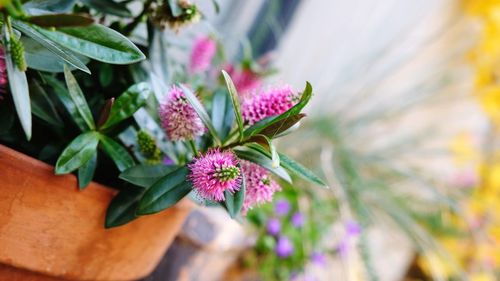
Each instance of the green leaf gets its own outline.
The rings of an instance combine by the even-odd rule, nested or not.
[[[102,134],[99,134],[99,139],[101,140],[102,148],[110,157],[115,163],[119,171],[122,172],[131,167],[134,166],[134,161],[127,150],[120,144],[113,140],[113,139]]]
[[[26,36],[21,37],[21,41],[24,46],[25,52],[25,56],[28,67],[33,69],[50,72],[63,72],[66,61],[62,58],[49,50],[39,43],[31,38]],[[81,56],[76,56],[81,62],[85,64],[89,62],[89,58]],[[71,70],[77,69],[72,65],[69,66]]]
[[[189,172],[188,168],[184,166],[170,173],[159,180],[148,189],[141,199],[136,214],[141,215],[153,214],[168,208],[174,205],[189,193],[192,189],[190,182],[186,180],[186,178]]]
[[[286,171],[286,170],[281,167],[274,168],[272,164],[273,164],[270,156],[263,147],[262,150],[257,150],[247,146],[244,147],[238,147],[234,149],[237,156],[242,159],[247,160],[254,163],[259,165],[268,170],[279,177],[290,183],[293,181],[290,176]]]
[[[80,54],[102,62],[114,64],[130,64],[146,59],[145,55],[126,37],[114,30],[99,24],[93,24],[85,27],[71,28],[60,28],[54,31],[44,29],[36,27],[38,31],[55,42],[75,52]]]
[[[81,14],[68,14],[65,13],[61,14],[48,14],[44,15],[32,16],[26,19],[26,21],[41,27],[65,27],[86,26],[91,24],[95,21],[91,17]]]
[[[224,205],[229,214],[233,219],[237,217],[240,212],[244,202],[244,200],[246,188],[245,178],[243,174],[242,175],[242,180],[241,185],[239,190],[234,193],[234,194],[228,191],[224,191],[224,196],[225,198]]]
[[[29,89],[30,89],[32,113],[39,118],[43,120],[52,126],[61,128],[64,127],[63,121],[61,119],[55,108],[54,104],[45,91],[36,80],[32,80]]]
[[[85,121],[80,114],[68,91],[61,82],[52,76],[47,75],[43,75],[43,79],[52,89],[63,104],[69,113],[75,123],[83,133],[89,129]]]
[[[278,122],[288,118],[291,116],[299,114],[301,111],[310,100],[312,96],[312,88],[309,82],[306,82],[306,86],[302,94],[300,101],[294,106],[282,114],[277,116],[267,118],[260,121],[248,128],[244,132],[244,138],[248,138],[254,135],[258,134],[266,128]]]
[[[81,0],[82,3],[91,8],[102,13],[107,14],[113,15],[121,17],[131,17],[132,15],[131,13],[124,2],[119,3],[112,0]]]
[[[168,0],[168,3],[170,7],[172,14],[175,17],[180,17],[178,16],[182,15],[183,11],[179,4],[179,0]]]
[[[57,175],[69,173],[81,167],[88,161],[92,158],[97,148],[99,140],[99,134],[96,132],[88,132],[80,135],[71,142],[64,150],[60,156],[56,163],[55,172]]]
[[[119,176],[119,178],[124,180],[135,185],[146,188],[151,186],[161,178],[173,171],[177,167],[173,166],[168,166],[163,164],[155,165],[139,164],[141,165],[136,165],[122,172]]]
[[[64,74],[69,95],[76,108],[77,111],[85,122],[86,126],[92,130],[96,129],[94,120],[91,112],[83,93],[76,80],[66,65],[64,68]]]
[[[41,33],[35,28],[27,24],[20,21],[13,20],[12,23],[13,26],[27,36],[31,38],[39,43],[53,53],[58,56],[69,64],[89,74],[90,74],[90,71],[84,63],[72,52],[54,42]]]
[[[183,85],[182,84],[178,84],[178,85],[182,90],[185,96],[188,101],[193,107],[197,114],[208,129],[215,142],[219,147],[221,143],[216,131],[208,114],[205,110],[203,106],[196,96],[194,95],[192,91]]]
[[[280,165],[280,158],[276,149],[271,139],[264,135],[257,135],[252,138],[259,138],[268,149],[271,154],[272,166],[274,168],[278,168]]]
[[[131,190],[123,190],[119,192],[119,194],[114,197],[110,203],[106,212],[105,227],[108,228],[116,227],[127,223],[137,218],[135,212],[138,206],[139,200],[143,194],[144,190],[133,189]]]
[[[261,132],[258,134],[267,136],[272,139],[289,129],[299,122],[302,118],[306,116],[305,114],[302,113],[293,115],[278,121],[270,125],[261,131]]]
[[[240,141],[243,137],[243,121],[239,100],[239,96],[237,92],[236,88],[231,78],[227,72],[223,70],[222,69],[222,73],[226,83],[231,99],[234,111],[235,117],[238,126],[239,136]]]
[[[32,131],[32,121],[29,91],[26,74],[17,67],[12,58],[10,48],[11,47],[9,33],[7,29],[7,25],[4,25],[4,42],[6,43],[5,62],[9,83],[10,89],[18,117],[27,139],[30,140]]]
[[[23,5],[23,6],[29,13],[31,9],[32,10],[51,12],[66,12],[71,11],[76,1],[77,0],[31,0]]]
[[[224,138],[225,133],[224,126],[224,122],[226,110],[227,100],[227,96],[224,90],[216,90],[213,94],[212,102],[211,115],[211,119],[213,123],[214,128],[217,132],[220,138]]]
[[[322,180],[311,171],[299,163],[289,158],[285,155],[283,154],[279,154],[281,161],[281,166],[300,177],[304,179],[322,186],[328,187]]]
[[[128,89],[114,101],[110,111],[109,116],[105,123],[101,126],[101,130],[102,129],[108,128],[130,117],[140,108],[145,105],[151,91],[148,83],[142,82],[144,83],[139,83],[132,86]]]
[[[82,166],[78,169],[78,181],[79,189],[82,190],[91,182],[94,175],[97,163],[97,151],[95,150],[91,158]]]

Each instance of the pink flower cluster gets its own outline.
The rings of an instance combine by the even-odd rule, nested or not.
[[[192,163],[188,165],[191,172],[188,176],[193,185],[193,187],[200,197],[208,200],[221,201],[225,200],[224,191],[234,192],[240,189],[241,181],[241,172],[238,166],[239,161],[235,155],[230,151],[221,151],[217,149],[212,149],[206,153],[195,158]]]
[[[247,99],[244,99],[241,106],[243,118],[246,124],[251,125],[265,118],[281,114],[288,110],[298,102],[299,98],[298,93],[295,93],[290,86],[286,85],[278,88],[273,88],[267,91],[262,92]]]
[[[242,160],[240,163],[242,172],[245,178],[246,188],[245,197],[242,210],[242,214],[245,215],[249,209],[259,204],[272,201],[273,194],[276,192],[281,190],[281,188],[275,181],[271,179],[268,171],[260,166],[251,162]]]
[[[200,73],[208,70],[216,52],[216,42],[212,38],[208,37],[200,37],[195,40],[193,47],[190,58],[189,71],[190,74]]]
[[[206,129],[204,125],[194,109],[189,103],[181,89],[177,88],[176,86],[172,86],[164,101],[160,104],[159,113],[161,124],[170,140],[175,141],[191,140],[198,136],[202,135]]]

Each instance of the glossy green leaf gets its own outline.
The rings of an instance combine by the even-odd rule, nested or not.
[[[240,141],[243,137],[243,121],[240,104],[239,101],[239,96],[237,92],[236,88],[231,78],[227,72],[223,70],[222,69],[222,74],[225,80],[226,85],[230,96],[238,128]]]
[[[26,36],[21,37],[21,41],[24,45],[26,62],[29,68],[49,72],[63,72],[64,66],[67,62],[57,55],[52,52],[36,41]],[[77,55],[78,59],[85,64],[91,61],[86,57]],[[70,65],[71,70],[77,69],[74,66]]]
[[[305,114],[301,113],[299,114],[292,115],[288,117],[278,121],[263,129],[263,130],[258,134],[267,136],[272,139],[289,129],[299,122],[302,118],[306,116]]]
[[[190,183],[186,178],[189,172],[188,168],[184,166],[168,174],[159,180],[148,189],[139,202],[139,206],[136,212],[139,215],[144,215],[156,213],[172,206],[186,196],[193,189]]]
[[[90,71],[87,67],[74,53],[67,49],[54,42],[38,31],[36,27],[33,27],[23,22],[14,20],[12,22],[13,26],[27,36],[31,38],[39,43],[53,53],[58,56],[69,64],[85,72],[90,74]]]
[[[125,224],[133,220],[137,217],[135,213],[138,206],[139,200],[143,194],[144,190],[135,189],[130,190],[123,190],[118,193],[112,200],[109,205],[106,212],[105,225],[106,228],[110,228],[120,226]]]
[[[302,94],[300,101],[295,105],[291,108],[282,114],[277,116],[267,118],[260,121],[248,128],[244,132],[244,138],[248,138],[259,133],[266,128],[274,124],[290,117],[291,116],[299,114],[301,111],[310,100],[312,96],[312,88],[309,82],[306,82],[306,86]]]
[[[5,62],[11,93],[19,120],[27,139],[30,140],[32,131],[32,124],[31,107],[27,80],[25,72],[21,71],[15,64],[11,56],[9,38],[6,24],[4,26],[4,42],[6,43]]]
[[[244,198],[246,189],[246,185],[245,178],[242,173],[242,182],[239,190],[234,193],[234,194],[226,190],[224,193],[225,200],[223,204],[231,217],[233,219],[237,217],[240,212],[244,202]]]
[[[279,177],[290,183],[293,181],[290,176],[286,171],[286,170],[281,167],[274,168],[270,155],[269,155],[262,147],[263,151],[252,149],[248,147],[238,147],[234,149],[237,156],[242,159],[250,161],[263,167]]]
[[[94,120],[92,114],[85,98],[82,91],[77,82],[75,78],[67,66],[64,66],[64,74],[67,87],[69,95],[77,110],[81,117],[85,122],[87,127],[92,130],[96,129]]]
[[[86,26],[91,24],[95,21],[87,15],[79,14],[68,14],[64,13],[62,14],[48,14],[44,15],[32,16],[26,19],[26,21],[41,27],[65,27]]]
[[[274,168],[276,168],[280,166],[280,158],[276,149],[276,148],[272,142],[272,140],[266,136],[264,135],[260,135],[260,134],[255,136],[251,139],[256,138],[260,139],[263,142],[264,146],[268,148],[268,150],[271,154],[272,166]]]
[[[119,177],[124,180],[135,185],[146,188],[151,186],[161,178],[176,169],[176,166],[169,166],[162,164],[157,165],[139,164],[141,165],[136,165],[122,172]]]
[[[47,75],[43,75],[43,79],[50,87],[54,92],[65,107],[70,115],[72,119],[78,127],[82,132],[88,131],[88,127],[85,121],[80,114],[68,91],[65,87],[64,84],[52,76]]]
[[[77,0],[31,0],[23,5],[26,11],[31,12],[32,10],[39,11],[44,11],[45,13],[52,12],[60,13],[61,12],[66,12],[71,11],[76,1]]]
[[[296,175],[304,179],[316,184],[327,187],[327,185],[317,176],[311,171],[299,163],[290,158],[285,155],[280,153],[279,155],[281,160],[281,166]]]
[[[100,127],[103,129],[108,128],[130,117],[140,108],[145,105],[151,91],[148,83],[142,82],[144,83],[139,83],[132,86],[128,89],[114,101],[110,111],[109,116],[105,123]]]
[[[97,151],[95,150],[91,158],[82,166],[78,169],[78,185],[80,190],[82,190],[92,181],[95,171],[97,163]]]
[[[106,136],[102,134],[99,134],[99,138],[101,141],[102,148],[106,153],[114,162],[120,172],[122,172],[131,167],[134,166],[134,161],[127,150],[120,144],[111,138]]]
[[[145,59],[145,55],[126,37],[114,30],[99,24],[93,24],[85,27],[64,28],[60,28],[54,31],[41,28],[35,28],[41,33],[55,42],[75,52],[99,61],[114,64],[131,64]]]
[[[132,15],[125,3],[113,1],[114,0],[81,0],[82,3],[91,8],[102,13],[107,14],[113,15],[121,17],[131,17]]]
[[[45,91],[36,80],[32,80],[29,87],[31,98],[31,106],[33,115],[34,115],[43,120],[52,126],[61,128],[64,127],[63,121],[61,119],[55,108],[54,104]]]
[[[219,145],[221,144],[220,140],[209,116],[205,109],[201,103],[191,90],[181,84],[177,84],[182,90],[185,96],[188,101],[193,107],[197,114],[200,118],[201,120],[208,129],[216,144]]]
[[[92,158],[97,148],[99,140],[99,136],[97,132],[88,132],[80,135],[71,142],[64,150],[57,161],[55,169],[55,173],[59,175],[69,173],[81,167],[88,161]]]

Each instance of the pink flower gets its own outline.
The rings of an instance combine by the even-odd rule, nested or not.
[[[0,47],[0,95],[2,94],[6,93],[8,84],[8,78],[7,74],[5,58],[5,54],[3,48]],[[0,96],[0,100],[2,97]]]
[[[198,37],[195,42],[191,54],[189,68],[189,72],[192,74],[198,73],[206,71],[209,67],[216,52],[216,42],[209,37]]]
[[[160,104],[159,113],[162,127],[164,128],[169,139],[173,141],[178,141],[191,140],[198,136],[202,135],[206,130],[201,120],[198,116],[194,109],[185,97],[181,89],[177,88],[176,86],[172,86],[164,101]]]
[[[299,98],[298,93],[295,93],[290,86],[286,85],[281,87],[268,90],[243,101],[242,104],[242,115],[245,123],[251,125],[265,118],[281,114],[288,110],[298,102]]]
[[[233,65],[230,64],[225,67],[225,69],[231,77],[240,96],[245,97],[249,96],[252,92],[261,87],[261,79],[259,75],[251,70],[247,68],[240,70],[235,68]]]
[[[209,200],[220,201],[224,201],[224,191],[234,192],[239,190],[241,183],[240,168],[237,166],[239,162],[235,155],[230,151],[221,151],[217,149],[213,149],[202,155],[196,158],[188,166],[191,171],[188,177],[197,193],[203,198]]]
[[[248,210],[256,205],[272,201],[273,194],[277,191],[281,190],[281,188],[275,181],[271,179],[268,171],[260,166],[251,162],[247,161],[241,161],[240,163],[242,172],[245,178],[246,188],[245,197],[242,209],[242,214],[246,214]]]

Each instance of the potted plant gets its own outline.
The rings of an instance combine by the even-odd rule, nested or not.
[[[185,1],[144,1],[142,11],[133,17],[127,7],[127,2],[99,1],[62,1],[40,0],[23,3],[15,0],[2,2],[2,43],[4,68],[0,70],[3,93],[0,105],[0,160],[2,167],[0,182],[0,263],[46,274],[79,280],[132,280],[146,275],[152,270],[182,224],[190,205],[185,196],[201,204],[225,207],[232,218],[242,217],[252,207],[271,200],[274,192],[281,189],[272,176],[291,182],[290,173],[324,186],[322,181],[305,167],[277,151],[273,141],[295,130],[304,116],[302,110],[312,97],[312,88],[308,83],[301,93],[286,85],[266,89],[260,86],[265,69],[248,57],[233,65],[228,65],[221,53],[222,47],[213,36],[199,36],[189,50],[189,62],[178,63],[173,76],[157,69],[168,66],[156,57],[168,50],[158,47],[157,41],[165,40],[162,28],[178,29],[199,19],[201,15],[196,6]],[[145,24],[148,30],[142,35],[136,28]]]

